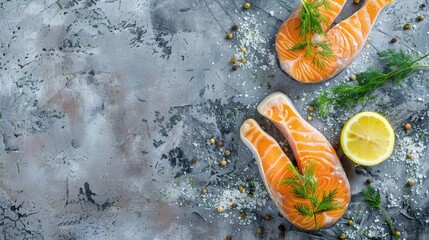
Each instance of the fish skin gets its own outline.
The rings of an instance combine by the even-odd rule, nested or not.
[[[347,0],[329,0],[330,4],[331,10],[320,7],[321,14],[328,20],[327,24],[322,25],[326,33],[326,37],[314,34],[312,40],[324,42],[330,44],[334,57],[323,60],[324,64],[324,70],[316,66],[313,62],[313,56],[305,56],[305,50],[290,51],[290,49],[298,43],[302,42],[302,38],[299,35],[299,29],[301,22],[299,18],[299,12],[301,9],[301,5],[287,18],[279,29],[276,39],[276,48],[281,68],[293,78],[298,81],[304,83],[316,83],[328,80],[336,75],[346,68],[359,54],[363,47],[377,18],[384,8],[393,2],[393,0],[366,0],[360,9],[348,18],[340,22],[334,26],[330,27],[340,13]]]
[[[286,156],[277,142],[261,128],[255,120],[249,119],[244,122],[240,129],[240,138],[251,151],[256,159],[261,177],[271,198],[283,216],[291,223],[297,227],[306,230],[313,230],[330,227],[341,218],[347,209],[351,196],[350,185],[335,150],[324,136],[304,120],[297,112],[288,97],[281,93],[273,93],[264,99],[258,106],[258,111],[273,122],[286,138],[294,153],[298,166],[299,171],[303,172],[310,163],[314,163],[316,168],[315,177],[319,186],[316,194],[322,195],[324,190],[326,192],[337,189],[336,200],[339,208],[316,215],[317,228],[313,217],[302,216],[294,209],[294,204],[300,203],[310,205],[309,200],[296,198],[292,193],[292,187],[287,185],[281,185],[280,181],[294,174],[288,168],[293,165],[290,159]]]

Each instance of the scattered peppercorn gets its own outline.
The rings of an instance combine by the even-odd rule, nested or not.
[[[374,181],[370,178],[368,178],[366,181],[367,184],[370,184]]]
[[[231,235],[227,235],[225,240],[232,240],[232,239]]]
[[[248,50],[244,47],[242,47],[241,50],[241,52],[246,53],[247,51]]]
[[[232,203],[231,208],[235,209],[235,207],[236,209],[238,205],[236,204],[238,203]]]
[[[202,193],[205,193],[203,194],[207,193],[208,190],[205,188],[203,188],[202,191]]]
[[[408,153],[407,156],[407,158],[411,159],[412,157],[413,159],[413,155],[410,153]]]
[[[314,111],[315,110],[314,106],[309,106],[308,109],[310,111]]]
[[[280,232],[280,237],[283,238],[285,237],[286,228],[285,227],[283,224],[280,224],[278,227],[278,228]]]
[[[247,63],[247,59],[243,58],[242,60],[241,58],[241,62],[244,64]]]
[[[222,147],[223,146],[223,142],[219,140],[219,142],[218,140],[216,145],[218,146],[216,147]]]
[[[218,206],[217,209],[218,212],[221,213],[225,211],[223,210],[225,210],[223,206]]]
[[[404,29],[407,30],[411,29],[412,28],[411,24],[408,23],[404,25]]]
[[[424,16],[423,15],[419,15],[417,18],[418,21],[423,21],[424,20]]]
[[[407,183],[409,186],[413,186],[415,184],[415,180],[413,179],[408,179]]]
[[[240,185],[238,189],[239,189],[240,192],[243,192],[245,188],[241,185]]]
[[[288,152],[289,150],[289,148],[285,146],[283,149],[284,152]]]
[[[215,143],[215,139],[212,138],[209,140],[210,144],[214,144]]]
[[[244,2],[243,8],[246,9],[250,9],[251,5],[250,3],[246,2],[245,4]]]
[[[396,237],[400,237],[401,236],[401,232],[400,231],[396,231],[395,234]]]
[[[222,159],[220,163],[221,166],[226,166],[227,165],[227,161],[224,159]]]
[[[197,160],[194,156],[191,161],[193,164],[197,163]]]
[[[312,121],[313,119],[313,118],[310,114],[307,118],[308,121]]]
[[[237,31],[239,27],[237,27],[239,26],[235,24],[230,28],[234,31]]]
[[[408,124],[404,124],[406,125],[404,126],[406,130],[410,130],[412,127],[413,126],[409,123],[406,123]]]
[[[360,0],[354,0],[354,2],[356,5],[360,3]]]
[[[238,66],[237,65],[233,65],[232,67],[232,71],[236,71],[238,68]]]
[[[250,192],[249,190],[249,195],[252,196],[256,193],[254,192],[256,191],[252,190]]]
[[[335,143],[334,146],[333,146],[335,150],[338,150],[340,146],[338,143]]]
[[[229,156],[231,153],[229,149],[226,149],[224,153],[225,156]]]
[[[257,232],[260,234],[262,234],[264,231],[263,227],[258,227]]]
[[[391,43],[395,43],[399,40],[396,38],[392,38],[390,42]]]
[[[424,4],[423,2],[420,6],[420,8],[425,8],[426,6],[425,2]]]
[[[345,233],[341,233],[339,237],[341,240],[347,239],[346,238],[346,234]]]
[[[351,220],[349,220],[348,223],[348,225],[353,225],[353,221]]]
[[[358,77],[354,74],[353,73],[350,77],[351,82],[352,81],[355,81],[357,78]]]
[[[232,39],[233,38],[233,34],[232,33],[228,33],[226,36],[227,39]]]
[[[236,57],[231,57],[230,62],[234,64],[238,62],[236,61],[238,61]]]
[[[247,214],[245,212],[241,212],[239,216],[240,216],[241,219],[243,219],[247,217]]]
[[[271,215],[267,214],[265,214],[264,217],[264,219],[268,221],[272,219]]]

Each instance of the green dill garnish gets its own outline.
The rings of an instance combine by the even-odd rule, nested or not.
[[[350,84],[342,83],[329,90],[325,90],[315,99],[314,103],[318,108],[318,112],[321,117],[326,117],[331,110],[335,107],[350,109],[358,103],[363,103],[368,99],[368,95],[377,89],[381,87],[390,80],[393,80],[395,84],[399,84],[412,74],[415,69],[422,68],[429,68],[429,65],[422,64],[418,64],[419,61],[429,56],[428,54],[416,59],[410,54],[408,54],[401,50],[397,51],[391,49],[378,53],[380,61],[384,63],[384,69],[374,68],[369,68],[364,72],[356,74],[357,84]]]
[[[334,56],[333,52],[329,44],[323,42],[317,41],[312,40],[314,34],[318,34],[325,37],[326,34],[323,28],[322,24],[328,24],[327,20],[321,13],[319,9],[321,7],[328,9],[330,9],[329,2],[328,0],[315,0],[310,2],[305,0],[301,0],[302,8],[299,13],[299,17],[301,21],[299,28],[299,35],[303,40],[303,41],[293,46],[290,50],[293,51],[301,50],[305,50],[305,57],[313,56],[312,62],[320,69],[325,69],[325,60]]]
[[[293,205],[295,209],[300,215],[309,217],[314,219],[316,229],[319,229],[317,222],[316,215],[332,210],[339,208],[339,207],[335,200],[335,196],[337,193],[336,189],[332,191],[327,192],[323,192],[322,196],[319,197],[317,180],[314,176],[316,168],[314,161],[305,167],[302,174],[292,165],[287,169],[293,173],[293,175],[286,178],[279,183],[282,185],[287,185],[292,187],[292,194],[297,198],[304,199],[308,200],[310,204],[299,203]]]
[[[371,208],[374,208],[379,210],[385,219],[385,220],[389,227],[391,233],[394,238],[397,239],[397,237],[395,234],[395,230],[392,223],[391,218],[387,215],[386,211],[381,205],[381,200],[380,193],[374,189],[371,185],[368,185],[367,189],[363,189],[361,192]]]

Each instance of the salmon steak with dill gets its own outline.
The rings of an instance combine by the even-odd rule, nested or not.
[[[341,218],[346,211],[351,197],[350,185],[335,150],[324,136],[301,117],[288,97],[281,93],[273,93],[264,99],[258,106],[258,112],[268,119],[282,132],[292,149],[297,163],[297,168],[285,154],[279,144],[259,126],[255,120],[249,119],[244,122],[240,129],[240,136],[245,145],[250,149],[256,159],[261,177],[271,198],[283,216],[296,227],[306,230],[315,230],[332,226]]]
[[[342,10],[347,0],[301,0],[301,4],[298,7],[283,23],[278,32],[276,39],[276,49],[281,68],[293,78],[298,81],[304,83],[315,83],[327,80],[331,78],[343,70],[356,58],[363,47],[377,18],[383,9],[394,0],[365,0],[361,8],[352,15],[346,19],[333,26],[331,26]]]

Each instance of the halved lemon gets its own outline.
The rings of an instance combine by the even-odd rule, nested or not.
[[[373,166],[378,164],[389,158],[392,153],[394,148],[395,136],[394,131],[387,119],[375,112],[362,112],[357,114],[347,121],[342,130],[340,140],[343,151],[352,161],[360,165],[369,166]]]

